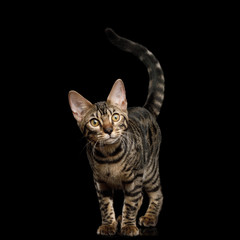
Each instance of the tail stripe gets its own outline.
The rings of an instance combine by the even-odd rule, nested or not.
[[[119,48],[124,51],[129,52],[138,57],[143,63],[146,67],[148,72],[149,77],[149,81],[148,94],[144,107],[147,109],[156,117],[159,115],[161,107],[163,102],[164,96],[164,75],[161,66],[159,62],[153,54],[145,47],[139,44],[125,38],[119,36],[111,29],[107,28],[105,31],[111,43]]]

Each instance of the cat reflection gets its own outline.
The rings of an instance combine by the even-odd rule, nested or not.
[[[155,228],[140,228],[139,231],[140,229],[140,234],[138,235],[143,236],[158,236],[158,230],[155,226]]]

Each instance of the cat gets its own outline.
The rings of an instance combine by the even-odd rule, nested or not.
[[[127,103],[125,87],[123,82],[120,78],[115,82],[108,96],[107,100],[93,104],[75,91],[71,90],[68,95],[70,107],[80,129],[82,133],[87,139],[87,156],[93,173],[93,177],[97,195],[99,202],[102,221],[102,225],[97,230],[97,234],[104,235],[116,235],[118,222],[120,222],[120,231],[122,235],[129,236],[135,236],[139,235],[139,230],[137,226],[136,219],[137,215],[142,203],[143,199],[142,191],[145,190],[149,198],[149,204],[145,215],[139,218],[139,226],[152,227],[157,225],[158,218],[163,202],[163,196],[161,188],[159,172],[159,155],[161,139],[161,134],[159,126],[156,120],[163,102],[164,94],[164,77],[163,72],[158,60],[155,57],[147,48],[137,43],[117,35],[112,29],[106,28],[105,32],[110,42],[122,50],[134,54],[144,63],[147,68],[149,76],[149,85],[147,98],[143,107],[134,107],[128,108]],[[124,199],[122,215],[116,220],[113,204],[113,189],[122,189],[124,193]]]

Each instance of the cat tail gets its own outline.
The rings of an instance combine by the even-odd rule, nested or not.
[[[122,37],[118,36],[111,28],[105,28],[105,32],[108,38],[111,43],[119,48],[124,51],[129,52],[136,56],[143,62],[147,69],[149,77],[149,82],[148,93],[146,101],[144,107],[147,109],[156,117],[159,115],[161,107],[163,102],[164,96],[164,75],[161,67],[159,62],[153,54],[145,47],[137,43]]]

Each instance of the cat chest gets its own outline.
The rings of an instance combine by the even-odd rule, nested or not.
[[[121,169],[120,164],[105,164],[101,166],[99,166],[98,171],[98,175],[101,180],[105,182],[110,186],[114,187],[115,188],[121,188],[122,186],[122,178],[123,178]]]

